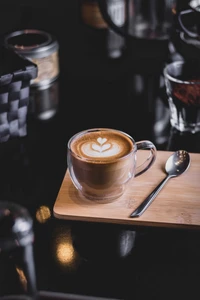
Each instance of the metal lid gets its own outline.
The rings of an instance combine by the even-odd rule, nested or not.
[[[38,58],[46,56],[56,51],[59,47],[58,43],[55,38],[55,37],[44,31],[33,29],[27,29],[23,30],[17,31],[11,33],[6,36],[4,40],[5,46],[10,48],[14,50],[16,52],[24,56],[32,58]]]

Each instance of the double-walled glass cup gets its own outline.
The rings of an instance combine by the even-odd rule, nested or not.
[[[150,141],[146,140],[135,142],[133,138],[126,133],[119,130],[106,128],[95,128],[82,131],[72,136],[68,143],[68,148],[67,159],[69,172],[72,182],[82,196],[88,199],[92,200],[111,201],[120,197],[124,192],[128,184],[132,178],[140,175],[149,169],[155,160],[156,156],[156,146]],[[141,165],[137,165],[137,160],[138,150],[144,150],[148,148],[146,159]]]

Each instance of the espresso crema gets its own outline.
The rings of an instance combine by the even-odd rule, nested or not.
[[[75,154],[84,159],[84,158],[92,160],[95,162],[102,163],[114,160],[125,156],[130,153],[134,149],[134,145],[130,138],[124,134],[118,131],[114,131],[110,130],[110,131],[99,130],[94,132],[87,132],[83,134],[79,134],[71,143],[71,149]]]

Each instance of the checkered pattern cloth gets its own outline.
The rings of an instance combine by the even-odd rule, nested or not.
[[[29,99],[30,80],[22,81],[16,81],[12,82],[8,85],[0,86],[0,142],[5,142],[9,139],[15,137],[21,137],[27,135],[27,129],[26,122]]]

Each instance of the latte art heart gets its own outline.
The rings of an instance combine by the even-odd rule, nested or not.
[[[101,153],[102,152],[108,150],[111,146],[111,144],[106,144],[102,145],[92,144],[92,149]]]
[[[119,145],[115,142],[113,140],[111,144],[109,141],[108,143],[106,138],[103,138],[99,137],[96,142],[90,142],[90,141],[83,143],[81,149],[84,154],[89,157],[95,157],[100,158],[111,157],[116,155],[121,152],[119,151],[121,150]]]
[[[98,139],[97,137],[97,142],[101,145],[102,145],[108,141],[106,140],[108,139],[99,137]]]

